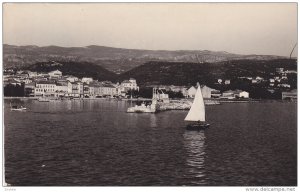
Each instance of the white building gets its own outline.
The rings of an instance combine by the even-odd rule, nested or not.
[[[69,96],[76,97],[83,97],[84,90],[83,87],[83,83],[79,81],[75,81],[77,82],[71,82],[72,90],[70,95],[69,93]]]
[[[62,72],[58,70],[54,70],[56,71],[52,71],[47,74],[51,77],[49,78],[61,78],[62,76]]]
[[[36,86],[35,88],[34,95],[37,97],[55,97],[56,95],[56,83],[52,81],[38,81],[40,82],[36,82]]]
[[[225,82],[225,85],[229,85],[231,83],[230,80],[225,80],[224,84]]]
[[[71,83],[76,82],[79,80],[78,77],[73,76],[69,75],[71,76],[64,76],[66,80],[70,81]]]
[[[190,98],[194,98],[195,95],[197,90],[193,85],[192,87],[190,87],[187,91],[187,96]]]
[[[201,91],[204,99],[205,98],[211,98],[211,96],[212,92],[216,92],[218,90],[214,89],[213,89],[205,85],[202,87],[201,86]]]
[[[89,83],[93,82],[93,78],[87,77],[83,77],[81,81],[82,83],[91,84]]]
[[[58,81],[56,84],[56,90],[57,96],[67,96],[72,93],[72,84],[68,81]]]
[[[28,71],[28,74],[29,78],[34,78],[38,76],[37,72],[34,72]]]
[[[125,90],[123,91],[134,90],[139,90],[139,88],[135,79],[131,78],[129,80],[125,80],[122,82],[120,87],[121,87]]]
[[[238,92],[238,97],[243,98],[249,98],[249,93],[245,91],[240,91],[242,92]]]

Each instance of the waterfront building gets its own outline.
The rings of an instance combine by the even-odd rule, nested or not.
[[[195,95],[197,90],[193,85],[192,87],[190,87],[187,91],[187,96],[190,98],[194,98]]]
[[[213,89],[205,85],[202,87],[201,88],[201,93],[202,91],[203,98],[211,98],[212,97],[212,93],[213,91],[216,92],[219,90]]]
[[[234,99],[235,98],[234,93],[234,91],[230,90],[226,90],[228,91],[224,91],[222,94],[221,98],[232,99]]]
[[[53,81],[40,81],[36,82],[36,88],[35,86],[34,96],[39,97],[55,97],[56,95],[56,83]]]
[[[56,96],[59,97],[65,96],[69,96],[70,93],[72,93],[72,85],[69,81],[65,80],[59,80],[61,81],[57,81],[56,86]]]
[[[161,101],[165,103],[169,103],[169,96],[166,92],[166,89],[162,88],[153,88],[152,100],[159,101]]]
[[[282,100],[288,99],[293,100],[297,100],[297,89],[293,89],[295,90],[292,90],[288,92],[282,92]]]
[[[128,79],[130,80],[125,80],[121,82],[121,86],[120,86],[122,90],[122,91],[127,92],[129,90],[139,90],[139,86],[137,84],[136,80],[132,78]]]
[[[74,81],[76,82],[71,82],[72,90],[71,94],[68,95],[74,97],[75,97],[79,98],[77,97],[83,97],[83,83],[80,81]]]
[[[221,94],[222,95],[220,91],[218,90],[212,90],[211,93],[211,98],[220,98]]]
[[[222,94],[221,98],[233,99],[236,98],[249,98],[249,92],[248,92],[241,90],[235,89],[237,90],[232,90],[224,91]]]
[[[288,84],[283,83],[281,84],[277,84],[278,87],[289,88],[290,88],[290,85]]]
[[[102,84],[102,86],[100,86],[100,88],[102,96],[108,96],[112,97],[117,95],[117,89],[114,85],[110,84]]]
[[[249,92],[244,91],[240,91],[240,90],[235,94],[238,94],[238,97],[241,98],[249,98]]]
[[[87,83],[83,83],[83,93],[84,97],[90,97],[90,88],[88,84]]]

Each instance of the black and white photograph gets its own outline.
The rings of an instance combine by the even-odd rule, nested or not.
[[[22,187],[33,187],[38,192],[40,187],[61,187],[66,190],[70,187],[78,187],[82,190],[101,187],[158,187],[218,191],[231,187],[236,191],[297,191],[297,168],[297,68],[298,46],[298,1],[292,2],[213,2],[89,2],[26,2],[2,2],[2,177],[2,188],[6,191],[21,191]]]

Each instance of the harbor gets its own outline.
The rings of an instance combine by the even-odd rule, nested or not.
[[[207,121],[211,124],[210,128],[202,132],[196,132],[186,131],[184,120],[188,112],[187,110],[168,110],[157,113],[127,113],[127,109],[135,105],[134,101],[99,99],[67,100],[52,102],[41,102],[34,100],[13,101],[27,107],[27,112],[11,111],[9,104],[11,100],[5,99],[4,104],[5,132],[6,182],[13,186],[32,186],[49,185],[64,186],[68,185],[77,186],[87,185],[92,186],[114,185],[121,186],[143,185],[168,186],[182,185],[197,186],[228,185],[232,186],[247,185],[296,185],[296,173],[297,135],[296,115],[297,105],[292,102],[265,102],[225,103],[206,107]],[[250,119],[244,122],[240,119]],[[272,174],[276,172],[281,174]]]

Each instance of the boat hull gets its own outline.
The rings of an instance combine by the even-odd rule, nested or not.
[[[11,111],[24,111],[28,108],[12,108]]]
[[[200,123],[202,124],[196,123],[190,123],[192,124],[188,124],[186,127],[187,130],[195,130],[193,131],[203,130],[209,128],[210,124],[206,123]]]

